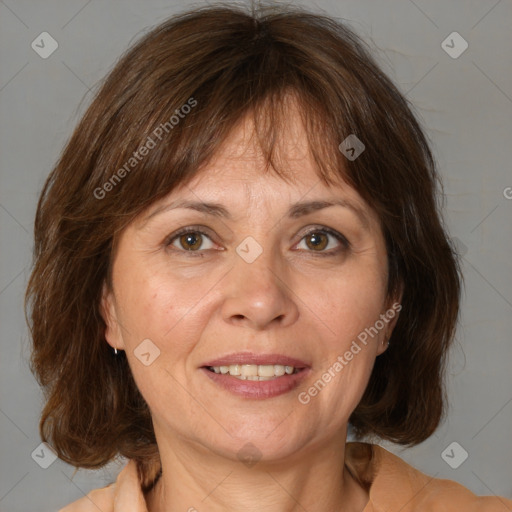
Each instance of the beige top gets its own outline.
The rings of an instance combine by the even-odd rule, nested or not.
[[[512,500],[501,497],[491,496],[479,497],[460,484],[450,480],[433,478],[420,472],[392,453],[377,445],[352,442],[346,445],[345,463],[352,473],[368,491],[369,500],[363,512],[512,512]],[[141,512],[147,512],[146,504],[137,472],[135,460],[130,460],[119,474],[115,483],[103,488],[91,491],[87,495],[63,508],[59,512]]]

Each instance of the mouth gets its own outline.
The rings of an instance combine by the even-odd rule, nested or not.
[[[293,366],[276,364],[265,365],[245,364],[232,364],[234,365],[210,366],[206,367],[206,369],[213,373],[232,376],[240,380],[259,381],[266,381],[275,379],[287,375],[299,373],[300,369]]]
[[[233,394],[246,398],[260,399],[274,397],[292,391],[304,380],[311,370],[309,365],[300,360],[280,355],[260,355],[243,353],[231,355],[208,362],[200,368],[215,386],[219,386]]]

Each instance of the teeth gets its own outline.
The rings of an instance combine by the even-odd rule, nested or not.
[[[284,366],[280,365],[274,365],[274,372],[276,376],[282,376],[284,375],[286,371]]]
[[[258,376],[263,377],[271,377],[275,376],[275,372],[274,365],[261,365],[257,367]]]
[[[258,376],[258,366],[254,365],[241,365],[241,375],[247,377]]]
[[[293,366],[275,365],[270,365],[234,364],[236,365],[210,367],[211,370],[218,374],[228,374],[236,377],[242,380],[262,381],[271,379],[282,376],[286,374],[290,375],[299,372]]]
[[[229,374],[233,376],[237,376],[241,375],[240,369],[240,365],[230,365],[229,368]]]

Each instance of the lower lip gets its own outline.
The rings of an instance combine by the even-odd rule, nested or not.
[[[278,396],[289,392],[296,388],[309,372],[307,368],[302,369],[298,372],[290,375],[286,374],[271,380],[263,381],[258,381],[242,380],[228,374],[219,374],[211,371],[203,367],[201,369],[212,381],[234,394],[242,397],[254,399],[263,399]]]

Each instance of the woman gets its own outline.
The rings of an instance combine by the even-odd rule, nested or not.
[[[362,42],[346,27],[330,19],[298,10],[269,8],[250,15],[234,7],[210,7],[175,16],[144,37],[117,63],[79,124],[42,192],[35,223],[35,264],[27,292],[33,341],[32,369],[48,393],[40,424],[41,435],[63,460],[78,467],[99,468],[120,454],[128,459],[115,484],[92,492],[62,510],[71,511],[268,510],[355,511],[508,510],[512,501],[497,497],[478,497],[456,482],[428,477],[374,443],[345,443],[349,423],[357,436],[415,446],[433,433],[444,415],[443,369],[459,312],[460,272],[437,208],[437,174],[426,139],[405,100],[372,60]]]

